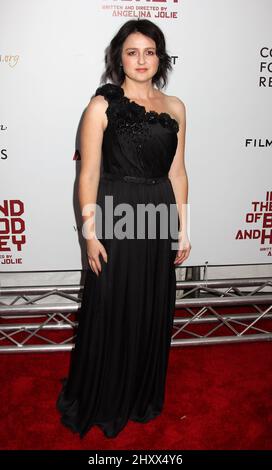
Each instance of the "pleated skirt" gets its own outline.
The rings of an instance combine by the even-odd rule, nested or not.
[[[176,231],[170,230],[169,219],[167,236],[163,238],[157,232],[153,238],[141,238],[122,238],[118,235],[105,236],[106,221],[102,221],[102,231],[98,238],[105,247],[108,257],[107,264],[100,255],[102,271],[97,275],[88,267],[85,279],[74,350],[71,355],[70,371],[64,380],[57,401],[57,408],[61,415],[61,422],[82,437],[95,425],[99,426],[108,438],[116,437],[129,420],[145,423],[159,415],[162,411],[164,403],[166,379],[176,297],[176,280],[174,260],[176,253],[179,224],[178,213],[176,207]],[[170,180],[165,180],[153,185],[104,180],[101,178],[98,186],[97,203],[107,221],[112,220],[113,225],[123,217],[106,213],[106,195],[112,202],[113,212],[119,204],[129,204],[136,214],[136,205],[151,203],[157,207],[162,203],[170,210],[170,205],[175,206],[175,198]]]

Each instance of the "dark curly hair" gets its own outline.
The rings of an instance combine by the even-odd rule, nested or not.
[[[149,37],[155,41],[156,45],[156,54],[159,59],[159,64],[157,72],[152,78],[152,82],[156,85],[158,89],[164,88],[167,84],[168,80],[168,71],[172,71],[171,57],[167,54],[164,34],[158,26],[152,22],[146,19],[139,19],[137,20],[130,20],[123,24],[106,49],[105,58],[106,69],[102,75],[100,83],[102,84],[106,83],[109,78],[113,84],[121,85],[125,78],[125,74],[121,65],[120,66],[123,43],[130,34],[135,32],[139,32]]]

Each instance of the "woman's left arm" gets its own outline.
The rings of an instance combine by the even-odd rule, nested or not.
[[[169,171],[168,176],[171,182],[175,196],[180,221],[179,242],[179,246],[175,262],[175,264],[180,264],[188,258],[191,249],[191,245],[188,236],[188,214],[187,210],[188,204],[188,179],[185,164],[185,146],[186,124],[186,108],[184,103],[178,97],[174,97],[173,110],[179,121],[178,143],[175,155]]]

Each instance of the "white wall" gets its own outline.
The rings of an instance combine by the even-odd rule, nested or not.
[[[167,94],[179,96],[185,103],[187,110],[187,126],[185,156],[189,182],[191,256],[184,265],[200,265],[207,261],[210,265],[271,263],[272,231],[268,216],[272,209],[268,204],[260,210],[259,204],[264,203],[271,194],[271,115],[272,58],[271,25],[272,3],[268,0],[194,0],[158,2],[78,0],[1,0],[0,28],[1,40],[0,54],[1,98],[0,166],[1,176],[0,201],[0,259],[2,272],[66,270],[79,270],[86,265],[84,246],[79,243],[80,217],[77,202],[77,179],[80,163],[72,159],[77,148],[79,119],[98,85],[103,69],[104,50],[123,22],[133,17],[113,15],[117,7],[124,12],[127,4],[135,10],[139,6],[165,8],[167,13],[175,12],[176,18],[155,18],[155,11],[150,10],[149,19],[159,25],[165,34],[169,54],[173,57],[174,71],[170,77]],[[14,236],[11,230],[12,214],[4,209],[13,201],[20,200],[23,211],[14,227],[22,227],[23,233]],[[249,231],[249,239],[238,239],[237,234],[243,236],[245,229]],[[15,242],[23,236],[25,241],[20,250]],[[246,222],[247,213],[254,218],[252,222]],[[261,235],[271,236],[262,243]],[[257,203],[253,212],[253,201]],[[262,61],[264,70],[260,71]]]

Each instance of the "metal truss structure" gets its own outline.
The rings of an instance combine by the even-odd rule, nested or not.
[[[261,278],[219,279],[200,281],[177,281],[176,289],[180,292],[177,296],[171,346],[190,346],[227,343],[272,340],[272,277],[262,277]],[[60,285],[56,286],[39,286],[5,287],[0,288],[2,302],[0,302],[0,353],[7,353],[67,351],[73,349],[77,323],[76,318],[80,314],[81,296],[83,286],[73,285]],[[58,301],[48,302],[56,296]],[[9,302],[4,302],[3,298],[8,298]],[[243,292],[242,288],[248,289]]]

